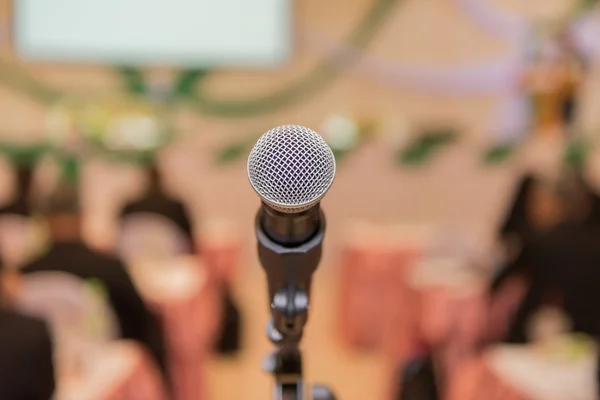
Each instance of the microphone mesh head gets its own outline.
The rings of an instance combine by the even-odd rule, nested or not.
[[[297,213],[308,209],[317,203],[325,195],[332,183],[335,175],[335,157],[324,139],[311,129],[296,125],[284,125],[272,129],[261,136],[250,153],[247,166],[248,175],[251,185],[265,203],[274,209],[286,213]]]

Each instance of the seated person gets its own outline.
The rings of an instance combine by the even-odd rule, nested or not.
[[[560,307],[571,320],[573,331],[587,334],[594,337],[600,337],[600,316],[595,305],[600,304],[600,248],[600,226],[590,222],[589,215],[593,204],[589,194],[576,179],[566,179],[559,187],[557,197],[562,216],[560,224],[546,231],[529,236],[523,244],[523,248],[516,260],[509,264],[494,284],[498,286],[516,271],[524,274],[528,282],[529,286],[512,322],[506,340],[512,343],[522,343],[527,341],[526,326],[535,313],[546,306]]]
[[[16,179],[14,193],[10,202],[0,207],[0,215],[7,214],[19,215],[25,217],[31,217],[31,210],[29,202],[29,198],[31,186],[31,182],[33,177],[33,167],[29,166],[19,166],[16,171]]]
[[[528,210],[528,202],[529,202],[536,183],[535,178],[531,175],[525,175],[520,181],[508,212],[498,234],[502,240],[510,240],[511,236],[520,240],[532,230],[533,226]]]
[[[33,168],[26,165],[22,165],[17,167],[16,174],[14,192],[9,202],[0,207],[0,227],[2,230],[0,233],[0,252],[4,261],[11,266],[19,266],[31,259],[40,248],[41,237],[37,236],[39,226],[32,217],[32,211],[30,205],[30,194],[31,182],[33,174]]]
[[[20,271],[25,274],[43,271],[60,271],[72,274],[82,279],[96,279],[102,283],[108,295],[108,301],[115,313],[122,338],[134,340],[146,346],[160,367],[165,370],[165,353],[161,327],[144,303],[133,283],[123,263],[117,259],[93,250],[84,243],[81,233],[81,218],[76,187],[63,185],[52,195],[42,201],[39,212],[46,220],[52,244],[46,253],[25,265]]]
[[[178,235],[184,243],[179,245],[181,253],[197,253],[192,224],[190,215],[182,202],[173,198],[162,189],[161,175],[157,166],[152,166],[148,172],[150,182],[147,190],[141,197],[127,204],[123,209],[120,216],[121,221],[127,221],[129,217],[137,215],[146,215],[151,214],[162,217],[174,224],[179,235]]]
[[[194,236],[191,218],[186,208],[182,202],[172,197],[163,190],[161,175],[157,165],[153,165],[148,169],[149,185],[145,193],[139,198],[127,204],[121,213],[121,219],[125,225],[128,222],[136,223],[133,218],[140,217],[137,221],[141,222],[145,220],[148,224],[139,225],[141,230],[152,226],[152,214],[164,220],[172,222],[175,228],[170,230],[176,238],[170,238],[175,242],[174,249],[180,253],[200,253]],[[223,354],[235,353],[239,349],[240,335],[240,317],[238,309],[228,288],[224,286],[223,299],[223,314],[221,332],[221,336],[217,345],[218,351]],[[122,246],[128,239],[122,236],[120,240]],[[140,238],[142,234],[131,232],[129,234]],[[163,245],[169,240],[165,240],[156,246]],[[160,219],[155,226],[161,226]]]
[[[0,311],[0,399],[7,400],[47,400],[51,398],[55,389],[55,375],[53,361],[53,351],[50,331],[45,322],[36,318],[25,316],[9,309],[6,304],[2,304]],[[4,290],[5,276],[0,263],[0,293],[5,301],[8,296]]]
[[[523,265],[515,263],[523,249],[524,243],[531,237],[550,228],[558,222],[557,206],[551,183],[542,180],[529,173],[521,179],[509,210],[498,232],[498,238],[502,253],[501,262],[498,266],[490,289],[493,294],[497,293],[505,283],[514,278],[522,279],[525,273]]]
[[[600,198],[585,181],[577,170],[569,172],[567,171],[559,183],[543,182],[531,175],[527,175],[522,179],[509,212],[498,234],[499,238],[503,245],[507,258],[507,264],[512,264],[510,269],[506,270],[506,265],[502,266],[492,286],[492,290],[496,291],[502,282],[506,281],[509,275],[513,276],[522,275],[524,271],[519,271],[519,266],[512,262],[519,256],[524,244],[530,237],[534,237],[542,232],[550,230],[559,223],[564,217],[557,194],[557,185],[578,196],[581,207],[578,219],[580,223],[600,225]]]
[[[510,259],[515,257],[518,253],[524,241],[528,236],[547,229],[553,226],[557,223],[557,216],[552,183],[543,181],[543,180],[532,175],[526,175],[521,180],[509,211],[498,233],[499,238],[504,246]]]

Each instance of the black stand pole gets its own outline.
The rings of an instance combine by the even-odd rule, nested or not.
[[[335,396],[327,386],[319,385],[314,385],[310,387],[310,397],[305,397],[305,387],[303,378],[302,359],[302,355],[297,343],[290,342],[275,328],[272,321],[270,321],[267,328],[267,334],[270,340],[279,347],[266,360],[264,367],[265,370],[273,374],[275,383],[273,397],[274,400],[336,400]]]
[[[321,245],[325,229],[324,218],[321,213],[321,224],[315,236],[304,243],[294,247],[286,247],[274,242],[266,235],[261,226],[259,213],[256,223],[256,231],[260,261],[267,274],[269,288],[271,313],[272,317],[267,326],[267,337],[278,348],[265,360],[264,369],[273,374],[275,383],[273,396],[274,400],[335,400],[335,396],[327,387],[318,385],[311,386],[307,397],[303,378],[302,357],[299,345],[308,316],[309,304],[310,280],[319,263],[321,254]]]

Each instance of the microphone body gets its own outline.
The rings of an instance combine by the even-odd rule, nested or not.
[[[255,231],[258,243],[259,260],[267,276],[271,313],[271,317],[267,330],[268,338],[279,347],[266,361],[264,368],[275,375],[276,384],[274,394],[276,400],[290,399],[304,400],[305,396],[302,374],[302,360],[299,344],[308,315],[311,279],[321,259],[322,243],[325,231],[325,219],[320,207],[320,201],[332,184],[335,174],[335,157],[326,142],[315,132],[305,127],[294,125],[285,125],[272,129],[260,137],[249,155],[247,169],[250,183],[263,202],[255,220]],[[331,400],[335,398],[328,388],[316,386],[312,388],[313,400]]]
[[[312,275],[317,268],[321,258],[322,250],[322,243],[325,231],[325,218],[318,204],[303,212],[295,214],[286,214],[278,212],[267,205],[263,204],[257,215],[255,227],[258,244],[258,253],[260,262],[267,275],[270,302],[274,326],[278,331],[293,340],[299,340],[302,334],[302,329],[308,317],[308,308]]]
[[[293,214],[280,212],[263,203],[259,211],[259,216],[260,222],[267,235],[274,241],[284,246],[292,247],[303,243],[310,239],[318,230],[323,216],[319,204],[312,207],[307,210]]]

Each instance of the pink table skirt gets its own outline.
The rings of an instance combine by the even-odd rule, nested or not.
[[[417,289],[407,284],[399,294],[398,304],[403,304],[392,317],[386,333],[385,348],[389,357],[390,389],[393,394],[401,383],[394,371],[413,355],[424,350],[433,350],[437,361],[438,374],[443,378],[439,383],[441,392],[446,394],[449,389],[448,385],[455,385],[465,379],[484,380],[488,371],[464,364],[473,358],[477,345],[501,337],[523,294],[525,287],[523,280],[515,279],[506,284],[490,304],[484,280],[465,291],[458,291],[443,287],[423,288]],[[512,397],[512,389],[503,387],[502,382],[493,381],[490,387],[500,393],[508,392]],[[477,370],[478,378],[464,378],[460,375],[473,376],[473,369]],[[481,366],[480,362],[470,361],[471,365]],[[451,400],[462,400],[462,397],[452,397]],[[485,399],[485,389],[483,393],[481,399]]]
[[[242,246],[237,227],[228,220],[213,219],[205,222],[203,228],[196,241],[202,260],[212,275],[216,277],[219,283],[227,285],[231,284],[235,278]]]
[[[484,336],[487,320],[488,297],[486,281],[476,278],[461,286],[451,286],[444,283],[416,286],[411,280],[415,265],[422,255],[421,248],[404,246],[353,246],[343,252],[340,299],[339,328],[341,338],[352,349],[377,349],[384,352],[389,371],[395,371],[413,356],[424,351],[432,351],[438,363],[438,373],[441,378],[441,390],[445,393],[447,382],[452,381],[455,368],[473,355]],[[397,374],[389,373],[390,390],[395,391],[400,383]]]
[[[140,353],[140,359],[136,368],[132,371],[131,375],[125,377],[119,386],[115,387],[111,394],[105,400],[164,400],[168,399],[160,374],[149,357],[146,353]]]
[[[168,398],[162,377],[152,358],[142,346],[135,342],[126,340],[121,340],[108,343],[89,359],[89,364],[82,373],[81,377],[73,379],[59,379],[55,400],[167,400]]]
[[[404,251],[391,248],[348,248],[343,252],[340,294],[340,308],[338,326],[340,337],[350,348],[359,349],[382,348],[385,338],[385,333],[388,329],[390,317],[396,314],[399,306],[398,295],[404,285],[406,272],[410,262],[418,256],[417,250],[408,249]]]
[[[217,278],[218,283],[231,284],[235,278],[237,272],[237,268],[239,257],[241,250],[240,244],[236,241],[220,243],[212,243],[208,241],[202,244],[201,253],[202,260],[209,270],[210,274]]]
[[[204,376],[203,369],[205,362],[213,347],[218,332],[221,315],[221,304],[218,300],[219,289],[213,278],[207,273],[207,279],[192,296],[170,299],[151,303],[161,318],[165,331],[170,369],[174,386],[176,400],[200,400],[205,398],[204,391]]]
[[[449,388],[447,400],[534,400],[526,397],[516,389],[504,382],[488,367],[484,356],[480,356],[458,367]]]
[[[410,358],[423,351],[432,351],[437,361],[437,372],[441,391],[445,392],[445,383],[452,380],[456,367],[472,356],[481,337],[485,320],[485,298],[483,289],[475,289],[460,294],[448,289],[438,288],[418,290],[408,286],[397,295],[402,296],[401,305],[391,317],[385,333],[384,348],[391,371],[396,371],[398,367],[404,365]],[[402,382],[398,381],[398,375],[390,375],[390,390],[394,393]]]
[[[429,347],[441,351],[440,358],[445,372],[449,372],[459,362],[467,356],[471,355],[481,337],[485,323],[486,307],[486,294],[485,289],[482,285],[464,290],[440,287],[421,289],[416,289],[407,285],[405,296],[405,308],[412,311],[405,316],[410,319],[399,327],[398,336],[405,335],[410,336],[406,339],[400,338],[400,341],[423,343]]]
[[[451,345],[454,351],[459,353],[475,344],[481,337],[487,303],[485,285],[479,281],[475,287],[459,288],[449,288],[442,286],[416,288],[408,282],[414,262],[419,256],[417,249],[397,248],[363,248],[346,248],[343,257],[339,328],[342,337],[347,344],[354,348],[379,348],[399,360],[406,359],[418,344],[436,347]]]

